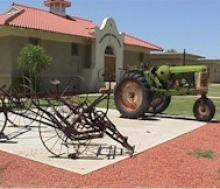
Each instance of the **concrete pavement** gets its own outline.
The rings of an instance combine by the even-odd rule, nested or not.
[[[51,156],[43,146],[39,137],[38,128],[36,127],[32,127],[30,131],[25,132],[9,143],[0,143],[0,150],[8,152],[16,155],[53,166],[59,168],[77,173],[84,175],[113,164],[130,157],[126,154],[126,150],[114,141],[106,136],[102,139],[92,141],[87,150],[86,153],[83,153],[78,160],[74,160],[66,158],[65,157],[60,159]],[[116,124],[118,128],[123,134],[129,138],[129,143],[136,146],[135,153],[136,154],[143,152],[151,148],[156,146],[194,130],[206,124],[192,120],[187,120],[163,118],[147,118],[143,120],[133,120],[121,119],[119,113],[115,110],[110,110],[109,115],[110,119]],[[110,151],[111,147],[116,147],[116,156],[114,159]],[[7,133],[11,133],[19,129],[9,127],[6,131]],[[102,154],[97,154],[99,150],[100,146],[104,147],[103,148]],[[48,128],[45,126],[45,134]],[[36,124],[33,122],[33,126]]]

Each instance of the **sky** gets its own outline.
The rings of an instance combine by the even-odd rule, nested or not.
[[[175,49],[180,52],[183,52],[184,48],[189,53],[197,54],[212,59],[220,59],[220,0],[72,0],[72,7],[67,10],[68,14],[81,17],[95,21],[99,25],[101,24],[105,17],[113,17],[117,24],[119,31],[129,33],[147,41],[152,42],[160,46],[166,50],[169,49]],[[40,8],[47,9],[43,4],[43,0],[0,0],[0,12],[2,13],[8,9],[13,1],[14,2]]]

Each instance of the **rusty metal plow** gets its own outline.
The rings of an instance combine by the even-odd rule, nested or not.
[[[23,108],[27,108],[21,99],[15,101],[13,97],[2,89],[0,89],[4,97],[2,100],[2,111],[5,116],[7,122],[9,119],[9,114],[19,116],[29,120],[32,123],[37,123],[39,126],[39,131],[40,137],[45,148],[53,155],[57,157],[67,157],[75,159],[77,158],[86,151],[92,140],[102,138],[106,135],[121,144],[126,149],[128,154],[133,155],[135,148],[128,143],[128,138],[122,135],[107,116],[108,110],[105,112],[97,110],[96,106],[104,100],[107,100],[107,108],[110,100],[110,93],[103,94],[91,103],[86,99],[77,95],[67,96],[64,93],[55,95],[50,94],[49,98],[47,97],[41,98],[27,85],[22,85],[29,93],[25,96],[31,101],[31,105],[24,111],[18,111],[19,103]],[[9,106],[9,103],[5,103],[6,99],[14,104],[14,106]]]

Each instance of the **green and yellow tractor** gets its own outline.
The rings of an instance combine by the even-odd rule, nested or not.
[[[149,70],[141,70],[125,71],[125,72],[116,86],[114,93],[116,106],[124,118],[135,119],[141,117],[146,113],[151,113],[156,114],[163,113],[167,109],[170,104],[172,96],[200,95],[200,97],[195,103],[193,107],[193,113],[197,120],[202,121],[211,121],[215,114],[215,106],[213,102],[207,97],[208,89],[208,84],[209,74],[207,66],[169,66],[165,65],[158,68],[159,69],[153,68]]]

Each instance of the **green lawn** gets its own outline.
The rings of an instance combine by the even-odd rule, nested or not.
[[[176,115],[188,116],[192,116],[193,118],[193,105],[195,102],[197,98],[198,97],[187,97],[181,96],[183,97],[172,97],[171,105],[170,106],[165,113]],[[211,96],[220,97],[220,85],[212,85],[211,87],[210,85],[209,96]],[[220,120],[220,99],[216,99],[212,101],[215,103],[216,109],[216,114],[215,119],[216,119]],[[116,109],[114,101],[112,96],[110,103],[110,108],[112,109]],[[102,103],[98,105],[98,107],[105,108],[106,108],[106,101],[103,101]],[[96,97],[89,97],[89,101],[92,102],[96,99],[98,98]],[[45,106],[48,106],[47,102],[42,101],[41,104]],[[82,100],[83,102],[83,97]]]
[[[195,103],[196,98],[180,97],[173,97],[172,100],[170,107],[167,109],[166,113],[170,114],[174,114],[186,116],[193,116],[193,111],[192,113],[193,108],[193,104]],[[220,100],[213,100],[214,103],[216,107],[216,114],[215,118],[219,120],[220,120]]]
[[[188,98],[190,97],[173,97],[171,103],[170,107],[169,107],[165,113],[176,115],[191,116],[193,116],[193,104],[195,103],[196,99],[196,97]],[[215,102],[216,110],[216,114],[215,119],[216,119],[220,120],[220,99],[218,100],[213,100],[214,104]],[[110,102],[110,107],[111,109],[115,109],[116,108],[114,102],[113,97]],[[106,106],[106,101],[104,101],[97,107],[105,108]],[[96,99],[96,97],[89,97],[89,100],[92,101]]]
[[[220,97],[220,85],[210,85],[209,88],[209,96],[211,96]]]

